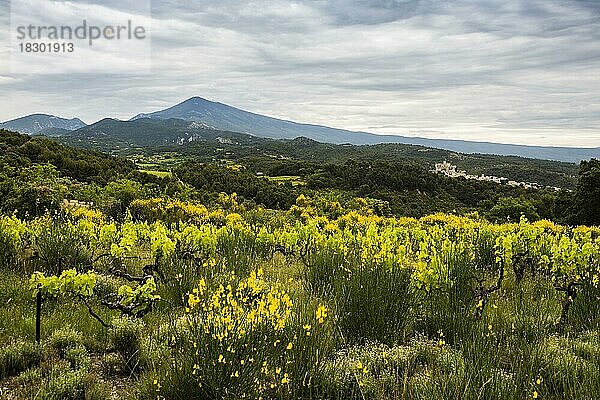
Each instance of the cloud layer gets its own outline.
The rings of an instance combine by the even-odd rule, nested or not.
[[[593,0],[309,0],[204,1],[171,0],[152,2],[151,38],[152,42],[152,73],[111,75],[101,73],[11,74],[5,66],[0,69],[0,120],[35,112],[47,112],[68,117],[77,116],[89,123],[106,116],[126,118],[138,113],[156,110],[197,95],[270,116],[355,130],[406,135],[545,145],[600,146],[600,3]],[[6,60],[10,49],[10,33],[1,34],[0,59]],[[119,8],[120,1],[84,2],[101,9]],[[70,2],[53,1],[57,16],[69,10]],[[1,23],[8,20],[8,5],[5,1],[0,17]],[[109,60],[99,60],[100,65],[111,65]],[[132,52],[131,59],[145,57]]]

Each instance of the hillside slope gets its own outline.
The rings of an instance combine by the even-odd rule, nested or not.
[[[131,120],[142,119],[181,119],[187,121],[195,121],[220,130],[246,133],[262,137],[291,139],[302,136],[322,142],[341,144],[345,143],[358,144],[400,143],[418,145],[449,150],[464,153],[482,153],[502,155],[510,155],[533,158],[563,161],[568,162],[578,162],[583,159],[600,158],[600,148],[577,148],[530,146],[456,140],[433,139],[391,135],[379,135],[363,132],[357,132],[318,125],[299,123],[266,116],[246,111],[221,103],[210,101],[200,97],[193,97],[178,104],[163,110],[150,113],[138,114]]]

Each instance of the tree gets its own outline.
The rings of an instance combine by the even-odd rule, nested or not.
[[[66,178],[61,177],[55,167],[49,164],[37,165],[21,168],[17,171],[13,169],[7,168],[0,175],[0,200],[2,200],[1,209],[6,212],[10,212],[17,211],[18,215],[23,216],[27,215],[36,216],[43,214],[48,210],[54,210],[58,208],[62,200],[67,196],[71,182]]]
[[[568,208],[566,221],[573,224],[594,225],[600,225],[600,160],[594,159],[587,161],[582,161],[580,165],[578,184],[572,197],[572,205]]]
[[[496,203],[486,214],[486,217],[493,222],[497,222],[500,223],[509,221],[514,222],[518,222],[523,215],[529,220],[534,221],[540,218],[536,211],[536,209],[532,202],[523,198],[501,197]]]
[[[144,197],[142,185],[138,182],[127,179],[121,179],[110,183],[104,188],[107,195],[114,199],[110,208],[109,213],[114,217],[122,216],[133,200]]]

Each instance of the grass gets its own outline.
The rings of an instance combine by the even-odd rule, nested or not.
[[[171,177],[172,173],[167,171],[163,171],[147,169],[140,169],[140,172],[146,173],[157,177],[162,178]],[[145,165],[145,167],[153,167],[150,165]]]
[[[294,186],[306,185],[306,182],[302,180],[300,176],[263,176],[270,181],[275,182],[290,182]]]

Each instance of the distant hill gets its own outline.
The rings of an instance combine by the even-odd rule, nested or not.
[[[371,145],[339,145],[328,143],[322,143],[303,137],[290,140],[278,140],[253,137],[243,140],[236,139],[235,143],[229,144],[205,142],[193,142],[186,146],[180,146],[176,149],[178,153],[206,160],[224,158],[238,162],[255,165],[257,171],[273,174],[296,175],[301,173],[292,170],[282,173],[279,168],[288,168],[291,164],[288,160],[296,160],[295,168],[302,169],[304,161],[320,164],[329,163],[345,163],[351,160],[398,162],[411,162],[427,170],[433,168],[435,164],[445,160],[474,175],[490,175],[507,178],[521,182],[534,182],[542,185],[573,189],[577,181],[578,165],[564,162],[526,158],[514,156],[504,156],[484,154],[467,154],[421,146],[390,143]]]
[[[57,136],[57,129],[61,134],[65,131],[74,131],[87,125],[78,118],[67,119],[47,114],[33,114],[0,123],[0,129],[4,129],[26,134],[37,134],[44,133],[48,136]]]
[[[132,146],[152,146],[177,144],[181,145],[200,140],[205,140],[210,133],[219,131],[236,132],[264,138],[289,139],[304,137],[324,143],[364,145],[395,143],[424,146],[430,148],[442,149],[465,154],[485,154],[515,156],[575,163],[592,158],[600,158],[600,148],[580,148],[533,146],[505,144],[460,140],[433,139],[395,135],[382,135],[338,129],[320,125],[306,124],[270,117],[246,111],[221,103],[210,101],[200,97],[193,97],[178,104],[163,110],[150,113],[139,114],[127,121],[123,121],[107,118],[88,126],[78,118],[68,119],[46,114],[34,114],[1,123],[0,128],[23,133],[59,137],[72,136],[71,140],[83,147],[101,148],[105,145],[115,148],[128,148]],[[85,146],[90,139],[90,146]]]
[[[512,155],[531,158],[554,160],[570,162],[578,162],[583,159],[600,158],[600,148],[579,148],[530,146],[456,140],[432,139],[390,135],[379,135],[363,132],[357,132],[317,125],[299,123],[270,117],[246,111],[224,104],[207,100],[200,97],[193,97],[164,110],[136,115],[132,120],[141,119],[153,119],[158,120],[179,119],[198,122],[214,129],[245,133],[267,138],[292,139],[298,137],[305,137],[322,142],[342,144],[343,143],[358,144],[400,143],[418,145],[449,150],[464,153],[481,153],[503,155]]]
[[[320,143],[306,138],[287,140],[266,139],[244,134],[219,131],[195,126],[203,132],[203,138],[184,145],[173,145],[135,149],[131,160],[61,145],[56,140],[0,130],[0,209],[11,213],[17,209],[20,216],[38,215],[46,209],[56,209],[63,198],[91,201],[114,218],[122,218],[124,214],[123,203],[134,193],[148,196],[184,194],[202,202],[215,201],[219,192],[237,193],[245,205],[262,204],[271,208],[288,209],[300,194],[311,196],[329,193],[342,202],[358,196],[376,199],[378,212],[410,216],[419,216],[441,211],[459,213],[477,211],[485,214],[503,197],[518,198],[520,202],[529,202],[541,218],[553,218],[556,195],[552,190],[533,190],[481,181],[449,178],[428,172],[429,162],[419,157],[419,152],[436,159],[449,152],[408,145],[394,144],[367,146],[355,146]],[[527,159],[515,160],[505,157],[489,156],[493,165],[503,162],[514,167],[520,162],[534,172],[537,166],[555,170],[555,179],[563,169],[567,172],[576,165]],[[111,125],[133,127],[152,126],[152,121],[123,121],[107,120],[95,128],[103,127],[103,133],[96,137],[111,140],[106,128]],[[456,155],[476,164],[481,162],[477,157]],[[241,164],[241,168],[224,168],[232,163]],[[181,183],[193,186],[198,192],[191,191]],[[172,124],[177,126],[183,122],[174,120]],[[59,140],[74,139],[63,135]],[[115,184],[102,189],[110,181]]]
[[[478,154],[468,154],[422,146],[391,143],[368,145],[357,145],[324,143],[303,137],[292,139],[272,139],[240,133],[217,130],[197,122],[178,119],[157,119],[142,118],[128,121],[105,119],[58,138],[64,144],[128,156],[139,153],[152,153],[168,151],[206,161],[221,159],[239,160],[259,157],[263,161],[282,158],[323,163],[341,163],[351,160],[385,160],[389,161],[412,160],[424,168],[430,169],[437,163],[446,160],[472,174],[482,174],[507,177],[516,181],[535,182],[543,185],[570,188],[574,187],[578,168],[576,164],[546,160],[530,159],[521,157]]]
[[[50,137],[58,137],[70,134],[73,130],[71,130],[63,128],[54,127],[50,127],[48,128],[42,129],[42,130],[34,134],[35,135],[45,136]]]

